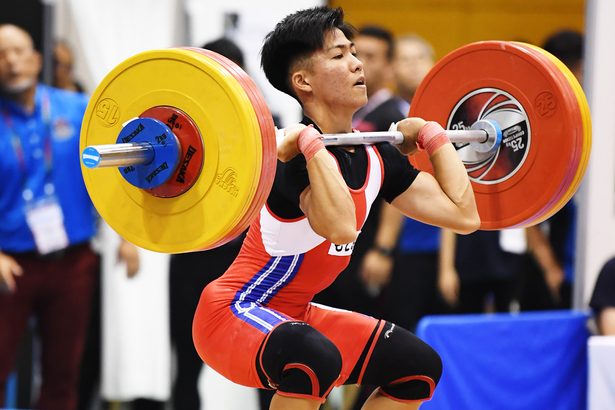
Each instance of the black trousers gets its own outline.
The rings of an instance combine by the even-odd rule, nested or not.
[[[439,293],[437,285],[438,277],[438,252],[429,253],[398,253],[395,257],[395,262],[390,284],[385,288],[383,296],[385,301],[383,318],[413,332],[421,318],[427,315],[450,313],[449,309]]]
[[[459,296],[458,313],[481,313],[485,312],[485,307],[488,297],[492,297],[496,312],[509,312],[511,303],[515,296],[516,282],[516,278],[508,279],[486,279],[478,281],[461,281]]]
[[[533,257],[528,255],[526,267],[521,278],[519,289],[519,295],[520,307],[522,311],[552,310],[565,309],[570,309],[572,306],[572,284],[569,282],[564,282],[560,289],[559,299],[555,299],[551,293],[546,283],[543,272]]]

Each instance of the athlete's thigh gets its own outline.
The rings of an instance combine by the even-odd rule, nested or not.
[[[193,337],[196,349],[203,361],[225,377],[236,383],[251,387],[263,387],[256,370],[256,359],[261,345],[267,336],[280,324],[293,319],[273,309],[251,303],[238,303],[230,304],[222,298],[214,283],[205,289],[196,311],[193,323]]]
[[[372,317],[358,313],[329,307],[327,306],[311,303],[305,318],[306,322],[322,333],[334,343],[341,353],[342,359],[342,372],[337,384],[340,385],[346,381],[352,372],[380,321]]]

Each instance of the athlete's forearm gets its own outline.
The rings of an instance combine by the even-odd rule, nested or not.
[[[433,153],[430,158],[432,164],[434,168],[434,175],[442,190],[455,205],[459,212],[460,216],[468,227],[468,231],[474,231],[479,227],[475,225],[481,221],[477,209],[473,191],[467,172],[455,149],[452,144],[448,143],[442,146]]]

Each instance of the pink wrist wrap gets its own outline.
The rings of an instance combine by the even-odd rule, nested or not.
[[[440,124],[430,121],[425,124],[419,131],[417,142],[419,149],[423,149],[427,151],[428,155],[430,156],[439,148],[450,141],[445,131]]]
[[[325,148],[321,135],[312,125],[308,126],[300,133],[297,141],[299,150],[305,156],[306,162],[313,158],[316,153],[320,150]]]

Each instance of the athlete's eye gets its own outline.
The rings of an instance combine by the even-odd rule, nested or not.
[[[333,57],[335,59],[341,59],[343,56],[343,54],[338,54]]]

